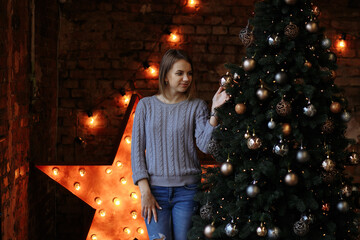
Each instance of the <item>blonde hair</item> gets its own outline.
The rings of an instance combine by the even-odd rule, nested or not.
[[[160,61],[159,74],[159,93],[164,95],[165,97],[166,80],[166,76],[176,61],[183,59],[191,65],[191,69],[193,72],[193,65],[191,60],[185,52],[181,50],[175,49],[169,49],[163,56],[161,62]],[[185,93],[187,97],[187,99],[191,99],[195,97],[196,89],[195,85],[194,80],[192,80],[189,87]]]

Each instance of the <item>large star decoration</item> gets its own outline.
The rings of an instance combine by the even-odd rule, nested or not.
[[[35,166],[96,210],[86,240],[100,240],[137,239],[141,240],[148,239],[145,224],[141,215],[140,194],[138,188],[133,185],[130,157],[131,149],[131,134],[135,109],[136,105],[139,100],[137,96],[133,95],[125,115],[124,120],[126,124],[114,161],[112,165],[44,165]]]

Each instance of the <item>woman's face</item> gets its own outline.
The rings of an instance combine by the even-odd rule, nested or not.
[[[172,67],[167,74],[165,79],[168,83],[166,86],[167,90],[168,89],[173,93],[185,93],[188,89],[191,84],[192,80],[192,71],[190,63],[182,59],[180,59],[175,62]]]

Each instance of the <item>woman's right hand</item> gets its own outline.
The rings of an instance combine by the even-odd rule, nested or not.
[[[141,213],[145,220],[147,219],[148,224],[150,223],[152,215],[154,218],[155,222],[157,222],[157,209],[161,209],[155,198],[151,192],[150,189],[149,191],[141,194]]]
[[[153,215],[154,217],[155,222],[157,222],[157,209],[162,209],[151,192],[149,184],[147,179],[142,179],[138,181],[138,185],[140,189],[141,195],[141,212],[142,218],[143,216],[146,221],[146,217],[149,225],[150,222]]]

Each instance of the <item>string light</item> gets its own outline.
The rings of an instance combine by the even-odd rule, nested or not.
[[[120,199],[116,197],[113,199],[113,203],[117,206],[121,205],[120,204]]]
[[[96,235],[94,234],[91,235],[91,240],[97,240],[98,239]]]
[[[59,168],[55,167],[52,169],[52,171],[54,175],[58,175],[59,173]]]
[[[346,33],[343,33],[339,39],[337,43],[337,48],[340,50],[342,50],[346,48]]]
[[[97,203],[95,204],[101,205],[102,201],[99,197],[97,197],[93,200]]]
[[[75,181],[74,186],[75,190],[80,190],[80,183],[76,182]]]
[[[130,197],[134,199],[138,199],[138,197],[136,193],[134,192],[133,191],[130,195]]]
[[[123,97],[124,105],[127,106],[128,106],[128,105],[130,101],[130,96],[126,95]]]
[[[196,2],[195,0],[189,0],[188,3],[189,6],[191,7],[195,7],[197,3]]]
[[[137,219],[137,212],[136,211],[132,211],[131,214],[133,219]]]
[[[131,137],[130,136],[126,136],[124,139],[127,144],[131,144]]]
[[[117,160],[116,165],[117,167],[122,168],[123,166],[122,162],[118,161]]]
[[[105,170],[106,174],[112,174],[112,169],[110,168],[108,168]]]
[[[126,184],[127,182],[127,181],[123,176],[120,180],[122,184]]]
[[[140,234],[144,234],[144,228],[143,230],[140,226],[138,229],[137,227],[137,232]]]
[[[170,33],[170,37],[169,40],[173,42],[174,42],[178,41],[178,36],[174,33]]]
[[[105,217],[106,213],[106,211],[102,209],[100,211],[99,209],[99,214],[101,217]]]
[[[126,234],[130,234],[131,232],[131,230],[127,227],[126,226],[123,230]]]
[[[82,176],[84,176],[86,172],[84,168],[80,168],[79,171],[80,176],[84,177]]]

